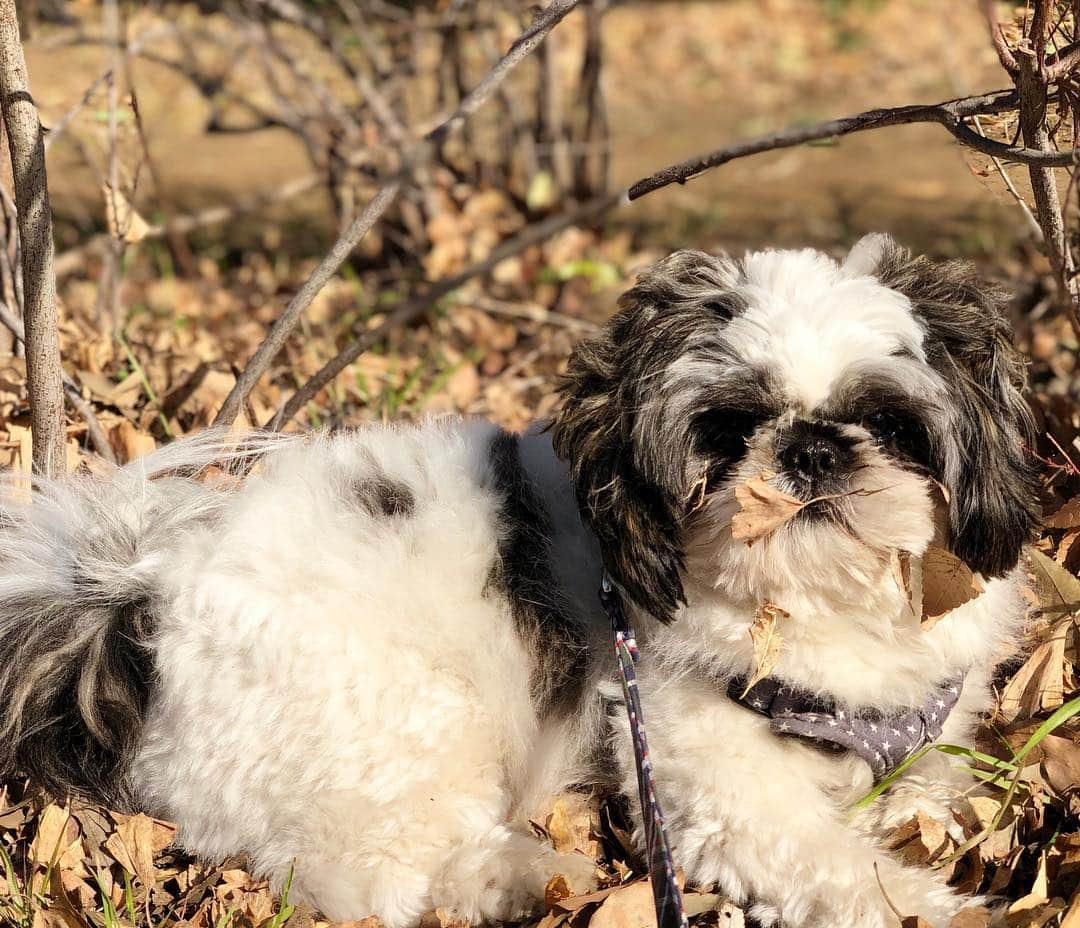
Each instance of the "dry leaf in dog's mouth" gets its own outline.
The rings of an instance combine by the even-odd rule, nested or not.
[[[774,531],[797,514],[807,503],[776,488],[769,481],[775,479],[776,473],[764,471],[735,489],[735,497],[741,508],[733,517],[731,524],[733,539],[745,541],[748,546]]]
[[[749,629],[753,645],[754,671],[746,685],[742,697],[759,681],[769,676],[778,662],[783,641],[782,637],[776,630],[777,619],[790,617],[789,613],[774,603],[766,601],[759,608]]]
[[[768,470],[763,470],[755,477],[736,487],[735,496],[740,507],[731,520],[732,539],[745,541],[748,547],[758,540],[775,531],[806,507],[816,503],[853,497],[871,496],[885,491],[891,487],[883,487],[871,489],[859,488],[840,493],[817,496],[807,500],[798,499],[772,485],[771,481],[776,480],[777,474]]]

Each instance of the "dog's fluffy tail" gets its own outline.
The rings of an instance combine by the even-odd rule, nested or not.
[[[154,677],[154,663],[149,646],[162,593],[158,578],[176,545],[194,525],[214,522],[228,496],[188,477],[212,464],[243,464],[285,439],[257,436],[238,442],[216,432],[184,440],[104,477],[80,477],[36,483],[30,501],[19,503],[17,494],[1,486],[0,517],[0,776],[18,771],[33,778],[55,795],[80,794],[120,807],[131,803],[125,770],[139,742]]]

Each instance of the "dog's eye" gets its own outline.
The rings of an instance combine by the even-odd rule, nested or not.
[[[893,438],[904,429],[904,423],[896,417],[888,413],[878,412],[865,417],[861,423],[879,440],[886,441]]]
[[[923,428],[918,422],[908,417],[885,412],[876,412],[863,418],[861,424],[868,429],[877,441],[889,449],[900,452],[921,461],[925,455],[926,436]]]
[[[698,452],[710,458],[732,461],[741,459],[745,453],[748,439],[763,420],[760,414],[734,409],[714,409],[699,416],[695,424]]]

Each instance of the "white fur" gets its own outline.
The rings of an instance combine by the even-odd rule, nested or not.
[[[192,489],[176,503],[215,516],[191,519],[153,565],[158,607],[153,645],[158,678],[132,780],[146,809],[177,821],[184,846],[211,859],[242,851],[279,886],[294,866],[294,892],[337,920],[378,914],[389,928],[404,928],[437,905],[469,920],[516,918],[536,907],[548,877],[560,871],[585,886],[593,868],[585,858],[559,858],[533,835],[526,822],[539,798],[591,777],[586,755],[607,742],[620,763],[619,785],[634,806],[636,787],[625,719],[616,709],[607,723],[600,694],[615,693],[605,624],[594,595],[602,571],[594,542],[581,523],[563,467],[540,432],[523,439],[522,459],[552,517],[556,574],[563,593],[592,623],[591,676],[584,701],[570,718],[537,716],[528,688],[534,643],[521,641],[505,603],[487,589],[500,529],[488,455],[494,427],[446,419],[409,428],[380,426],[273,447],[242,487]],[[769,733],[766,720],[734,704],[701,671],[746,673],[753,665],[748,627],[763,599],[789,611],[779,630],[785,639],[777,674],[852,704],[917,705],[938,682],[962,669],[971,671],[942,740],[964,744],[989,703],[987,684],[993,664],[1013,643],[1022,611],[1011,580],[989,582],[986,593],[925,633],[917,626],[893,580],[885,548],[921,552],[938,531],[932,486],[881,461],[860,476],[864,487],[883,491],[848,502],[859,539],[827,525],[792,526],[750,548],[730,536],[734,485],[769,463],[764,439],[701,514],[688,542],[687,605],[666,628],[638,616],[644,656],[639,674],[657,775],[678,857],[690,882],[717,882],[737,901],[751,900],[760,919],[799,928],[874,928],[893,923],[874,870],[899,908],[943,927],[964,903],[932,871],[901,866],[877,845],[881,830],[904,820],[931,795],[945,818],[954,773],[930,756],[871,813],[854,818],[846,807],[870,786],[869,767],[855,756],[834,756]],[[931,391],[940,387],[923,365],[922,332],[905,298],[863,275],[858,255],[843,267],[814,252],[766,252],[745,260],[747,311],[731,321],[725,336],[746,362],[766,364],[784,383],[794,407],[812,411],[862,365],[886,367]],[[390,474],[415,496],[415,512],[393,520],[366,513],[350,494],[375,472]],[[205,447],[182,442],[135,476],[138,495],[165,492],[147,473],[205,459]]]

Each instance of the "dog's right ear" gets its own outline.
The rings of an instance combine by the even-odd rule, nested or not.
[[[684,599],[682,533],[688,491],[685,461],[677,450],[681,436],[659,434],[642,411],[663,398],[657,396],[664,370],[683,353],[703,313],[715,314],[725,322],[731,315],[728,294],[732,272],[729,260],[694,251],[678,251],[657,264],[620,298],[618,311],[599,334],[577,345],[559,388],[565,403],[552,428],[556,453],[569,463],[580,511],[599,541],[605,565],[612,578],[641,609],[662,622],[668,622]]]

